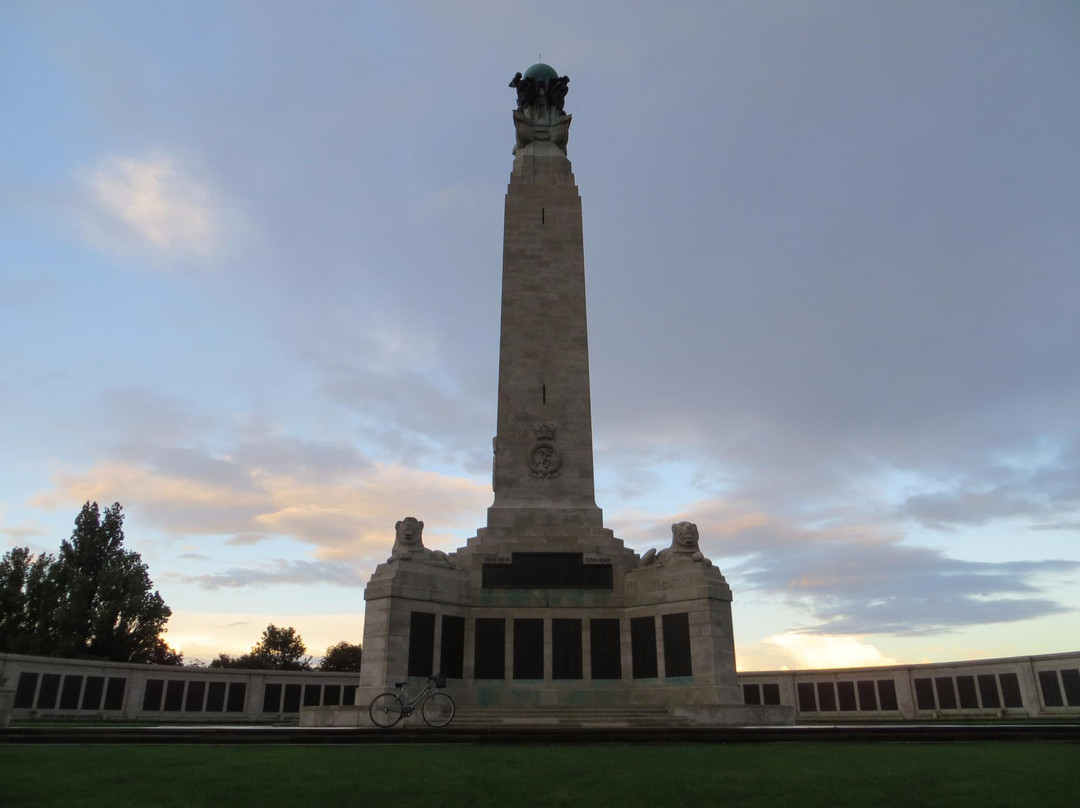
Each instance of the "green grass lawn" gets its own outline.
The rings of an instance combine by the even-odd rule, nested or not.
[[[1080,744],[1027,743],[820,745],[816,744],[605,746],[430,745],[395,746],[0,746],[0,807],[30,806],[185,806],[423,806],[429,808],[528,806],[586,806],[590,808],[649,806],[829,807],[936,806],[990,808],[994,806],[1076,807],[1080,798]]]

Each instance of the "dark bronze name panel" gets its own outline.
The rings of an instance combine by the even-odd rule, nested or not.
[[[608,564],[585,564],[581,553],[513,553],[510,564],[500,564],[484,563],[482,570],[482,587],[492,589],[522,589],[545,588],[574,589],[613,589],[612,565]]]

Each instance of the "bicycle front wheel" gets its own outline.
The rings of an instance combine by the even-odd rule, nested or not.
[[[436,693],[429,696],[423,703],[421,712],[424,720],[430,727],[445,727],[453,718],[455,713],[455,704],[449,696],[443,693]]]
[[[382,728],[388,728],[393,726],[401,720],[403,713],[403,704],[395,693],[388,692],[376,696],[372,701],[369,707],[369,716],[375,725]]]

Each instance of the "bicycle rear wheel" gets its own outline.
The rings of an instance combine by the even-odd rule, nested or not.
[[[423,719],[430,727],[443,727],[451,721],[455,713],[455,704],[449,696],[443,693],[436,693],[431,695],[424,701],[421,711]]]
[[[372,701],[369,707],[369,716],[375,725],[382,728],[388,728],[393,726],[401,720],[403,712],[403,705],[400,699],[395,693],[388,692],[376,696]]]

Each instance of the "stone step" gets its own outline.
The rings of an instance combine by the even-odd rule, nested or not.
[[[623,708],[569,707],[479,707],[470,705],[458,707],[453,724],[460,727],[663,727],[692,726],[691,722],[673,717],[664,708],[632,707]]]

